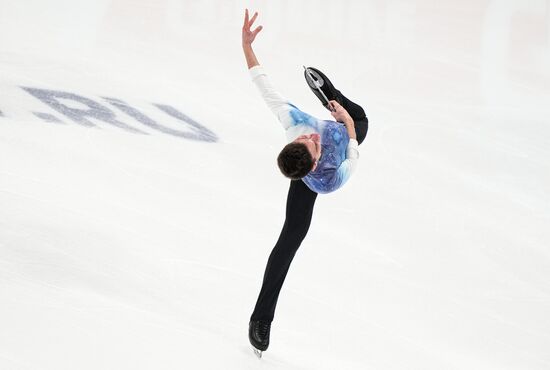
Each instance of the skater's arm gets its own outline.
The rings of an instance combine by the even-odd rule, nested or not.
[[[357,167],[359,158],[358,142],[356,138],[355,130],[353,130],[353,138],[350,134],[350,139],[348,145],[346,149],[346,158],[340,165],[337,172],[338,178],[342,180],[340,186],[349,179],[349,178],[355,171]]]
[[[340,105],[337,101],[331,99],[330,103],[333,109],[330,114],[335,118],[337,122],[343,123],[345,126],[350,139],[356,139],[356,135],[354,122],[352,118],[344,107]]]
[[[272,112],[276,115],[283,126],[286,129],[293,124],[289,112],[292,108],[288,101],[274,88],[263,68],[259,63],[252,46],[256,36],[262,29],[262,26],[258,26],[252,32],[251,28],[258,15],[257,11],[249,21],[248,10],[246,10],[244,22],[242,30],[242,46],[250,76],[260,93],[263,99]]]
[[[357,166],[359,157],[358,142],[356,138],[355,125],[353,120],[345,108],[340,105],[337,101],[332,100],[330,103],[335,110],[330,114],[339,122],[343,123],[345,126],[350,139],[346,151],[346,158],[339,167],[337,173],[337,178],[335,183],[339,188],[346,182],[355,170]]]
[[[350,139],[346,152],[347,158],[341,163],[336,172],[333,179],[327,185],[330,187],[329,192],[335,191],[344,185],[355,171],[357,167],[359,155],[358,148],[358,142],[354,139]]]
[[[357,166],[359,157],[358,145],[358,141],[355,139],[350,139],[346,151],[346,160],[343,161],[338,170],[339,172],[344,173],[348,173],[351,177],[351,175],[355,170]]]
[[[246,9],[244,22],[242,30],[242,44],[243,50],[247,64],[248,68],[250,69],[255,66],[259,65],[257,58],[252,48],[252,44],[254,41],[257,34],[261,31],[263,27],[261,25],[257,27],[252,31],[251,28],[258,15],[257,11],[249,21],[249,16],[248,9]]]

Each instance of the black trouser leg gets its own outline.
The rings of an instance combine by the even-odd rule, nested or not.
[[[343,95],[340,91],[336,90],[341,98],[342,105],[350,115],[354,121],[355,129],[358,142],[360,145],[364,140],[368,130],[368,119],[363,108],[357,104],[353,102]]]
[[[355,130],[357,138],[358,144],[361,144],[365,139],[367,134],[368,128],[368,118],[366,117],[360,120],[354,120]]]
[[[251,320],[272,321],[279,294],[289,268],[295,254],[306,235],[310,225],[315,201],[318,194],[311,190],[300,180],[292,180],[287,199],[286,217],[284,225],[279,238],[269,257],[264,276],[263,283],[254,311],[251,316]]]
[[[362,107],[350,100],[346,97],[338,90],[336,90],[340,97],[342,102],[342,105],[354,120],[360,120],[366,118],[366,115],[364,110]]]

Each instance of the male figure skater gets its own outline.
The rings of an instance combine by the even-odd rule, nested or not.
[[[242,46],[251,78],[268,106],[278,118],[286,132],[289,144],[284,147],[278,157],[278,164],[282,174],[291,179],[286,208],[286,219],[279,238],[268,260],[260,293],[249,323],[249,339],[258,357],[268,348],[270,329],[279,293],[293,258],[309,228],[315,201],[318,193],[330,193],[344,185],[356,168],[359,155],[358,146],[365,138],[368,127],[368,120],[363,109],[348,99],[337,90],[323,73],[314,68],[305,69],[305,77],[310,87],[331,113],[336,121],[320,120],[300,110],[279,94],[272,86],[264,70],[260,65],[252,48],[252,44],[263,27],[251,28],[258,15],[256,12],[250,20],[246,9],[242,35]]]

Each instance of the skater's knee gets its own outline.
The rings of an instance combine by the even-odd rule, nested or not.
[[[367,134],[368,128],[368,119],[366,116],[364,119],[355,122],[355,128],[358,144],[361,144],[365,139]]]
[[[285,239],[289,245],[295,246],[296,248],[297,249],[308,233],[309,225],[297,225],[299,226],[291,227],[287,228],[285,235]]]

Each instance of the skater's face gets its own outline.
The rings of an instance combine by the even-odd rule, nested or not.
[[[321,155],[321,148],[320,135],[316,133],[312,134],[302,135],[295,139],[294,142],[304,144],[307,148],[312,156],[314,162],[314,166],[312,170],[314,170]]]

